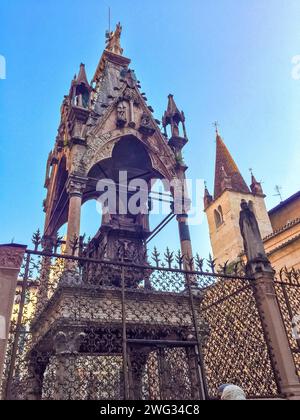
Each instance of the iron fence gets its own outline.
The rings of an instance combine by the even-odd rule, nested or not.
[[[269,347],[258,308],[254,280],[246,276],[243,265],[216,267],[215,261],[210,257],[207,262],[197,256],[190,264],[190,270],[184,270],[184,260],[180,253],[175,255],[168,250],[161,256],[155,249],[152,256],[154,264],[138,265],[121,261],[107,261],[84,257],[84,252],[80,257],[45,253],[38,250],[37,245],[33,251],[28,250],[21,273],[9,338],[2,394],[5,399],[131,399],[198,400],[216,398],[218,387],[223,383],[232,382],[243,387],[250,398],[277,397],[279,393],[277,373],[273,366]]]

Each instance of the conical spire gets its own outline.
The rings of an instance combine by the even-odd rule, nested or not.
[[[181,121],[183,128],[184,134],[184,138],[187,138],[186,134],[185,125],[185,116],[183,112],[179,110],[175,102],[173,94],[169,94],[168,97],[168,105],[167,110],[164,114],[163,118],[162,119],[162,123],[166,134],[166,128],[169,124],[171,127],[171,131],[172,137],[179,137],[179,124]]]
[[[171,124],[172,120],[176,121],[178,125],[180,123],[178,122],[183,122],[185,121],[183,113],[179,111],[179,110],[175,102],[173,94],[169,94],[168,97],[168,106],[163,118],[164,120],[164,124]]]
[[[234,191],[244,193],[251,193],[239,170],[235,162],[217,130],[216,131],[216,157],[215,178],[214,199],[218,198],[226,188],[230,188]],[[226,174],[226,179],[224,179],[224,174]]]
[[[73,81],[72,79],[71,87],[69,95],[72,101],[72,105],[81,107],[88,108],[90,104],[90,99],[92,88],[88,82],[84,64],[81,62],[79,71],[78,76],[75,75]]]
[[[85,67],[86,66],[82,63],[81,62],[79,73],[76,82],[77,85],[83,84],[89,87],[90,87],[89,83],[88,82]]]

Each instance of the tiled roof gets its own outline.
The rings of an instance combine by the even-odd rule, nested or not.
[[[249,188],[243,178],[235,162],[225,144],[219,134],[217,134],[216,145],[216,157],[215,178],[215,182],[214,197],[215,199],[221,195],[223,191],[222,187],[223,175],[224,171],[222,169],[223,167],[228,177],[232,178],[231,179],[232,190],[235,191],[245,193],[250,193]]]

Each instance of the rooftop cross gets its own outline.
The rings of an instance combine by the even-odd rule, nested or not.
[[[218,131],[219,125],[218,121],[215,121],[213,124],[214,128],[215,127],[217,135],[218,133],[219,135],[219,129]]]

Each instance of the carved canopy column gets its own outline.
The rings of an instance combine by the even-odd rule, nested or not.
[[[68,180],[67,185],[67,191],[69,195],[69,206],[68,219],[67,240],[67,244],[66,251],[67,249],[67,254],[71,255],[73,252],[73,248],[74,240],[79,239],[80,233],[80,221],[82,200],[82,196],[85,189],[87,180],[86,178],[73,175],[71,175]],[[79,249],[75,250],[75,254],[79,251],[77,250]]]
[[[190,200],[187,194],[187,190],[185,173],[186,167],[184,164],[179,164],[177,169],[178,179],[178,187],[174,193],[174,201],[175,213],[177,214],[177,218],[179,233],[181,247],[181,251],[184,258],[184,267],[186,271],[193,269],[192,264],[193,255],[192,246],[189,227],[188,220],[188,213],[190,206]]]

